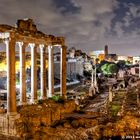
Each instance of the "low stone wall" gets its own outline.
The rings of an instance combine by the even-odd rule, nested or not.
[[[19,119],[20,115],[19,114],[11,116],[6,114],[0,114],[0,134],[12,136],[17,136],[17,129],[15,124],[17,119]]]
[[[50,101],[51,102],[41,104],[40,106],[39,104],[27,105],[19,108],[19,114],[11,116],[6,114],[7,113],[1,113],[0,116],[0,134],[7,136],[13,136],[22,138],[26,138],[26,136],[32,136],[39,132],[47,134],[46,133],[48,128],[52,127],[60,120],[64,118],[65,114],[73,112],[76,108],[74,101],[67,101],[63,104]]]
[[[75,102],[73,101],[67,101],[63,104],[59,103],[56,103],[51,101],[48,103],[44,103],[40,105],[30,105],[24,106],[24,107],[20,109],[20,117],[17,121],[16,119],[16,124],[17,132],[20,137],[24,137],[26,135],[34,135],[38,132],[44,133],[46,134],[48,128],[52,127],[59,121],[65,117],[65,114],[72,113],[76,108]]]

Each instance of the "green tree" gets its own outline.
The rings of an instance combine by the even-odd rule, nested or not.
[[[117,62],[117,66],[121,69],[125,68],[126,64],[126,61],[124,60],[120,60]]]
[[[108,70],[110,74],[112,74],[117,73],[119,69],[117,65],[115,64],[109,64],[108,66]]]
[[[103,64],[101,67],[101,72],[103,72],[103,74],[108,75],[108,67],[109,63],[105,63],[107,64]]]
[[[104,75],[111,75],[118,72],[119,69],[117,65],[113,63],[105,63],[107,64],[103,64],[101,67],[101,70]]]

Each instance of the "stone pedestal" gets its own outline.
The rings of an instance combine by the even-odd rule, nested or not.
[[[96,90],[94,86],[91,86],[89,89],[89,96],[91,97],[96,94]]]
[[[0,133],[7,136],[9,135],[10,136],[18,136],[16,122],[16,120],[20,118],[20,114],[13,115],[9,115],[3,114],[5,115],[0,114]]]

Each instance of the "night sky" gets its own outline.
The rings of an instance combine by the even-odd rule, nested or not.
[[[110,53],[116,53],[122,55],[140,55],[140,0],[0,0],[0,24],[6,24],[15,25],[17,19],[26,18],[32,18],[37,25],[38,29],[48,34],[52,34],[58,36],[62,36],[66,37],[66,43],[68,47],[74,47],[78,49],[82,49],[82,50],[87,52],[95,50],[103,49],[106,44],[108,44]]]

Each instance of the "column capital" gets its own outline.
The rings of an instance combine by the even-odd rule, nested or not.
[[[53,49],[54,47],[52,45],[48,45],[48,49]]]
[[[2,40],[4,41],[3,42],[7,45],[9,44],[10,38],[6,38]]]
[[[16,42],[16,45],[17,43],[19,47],[23,47],[21,46],[25,47],[28,46],[29,43],[25,42]]]
[[[67,49],[67,46],[63,45],[60,47],[63,49]]]
[[[43,44],[41,44],[39,45],[40,49],[43,49],[47,47]]]
[[[14,39],[11,40],[10,38],[6,38],[3,40],[6,46],[8,46],[12,44],[15,45],[15,43],[16,43]]]
[[[29,43],[29,46],[32,48],[36,47],[35,43]]]
[[[16,42],[16,45],[17,43],[19,47],[22,47],[23,46],[23,42]]]
[[[5,33],[0,33],[0,38],[2,39],[6,39],[10,37],[10,33],[8,32],[3,32]]]

